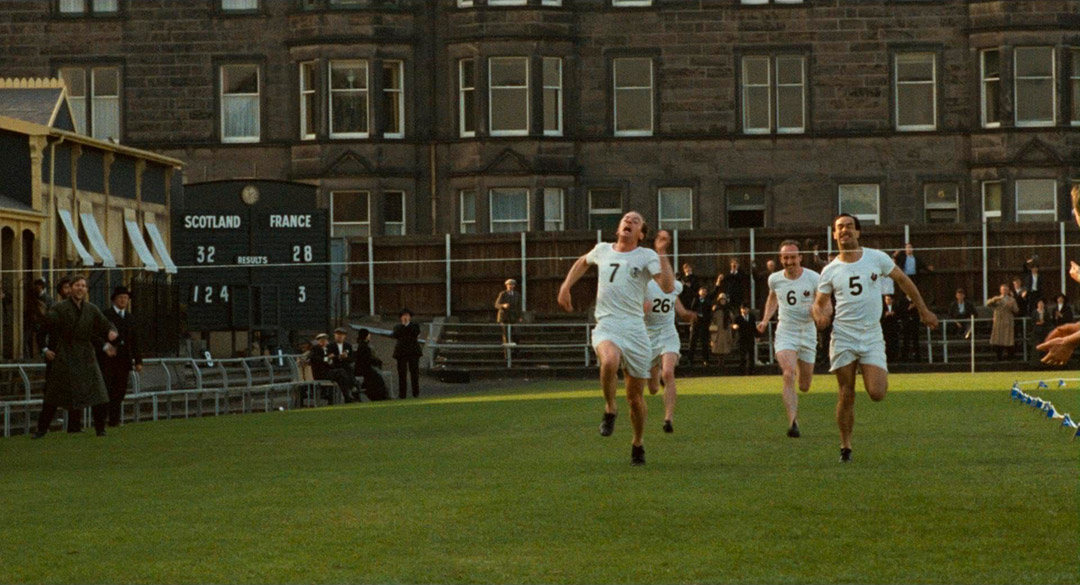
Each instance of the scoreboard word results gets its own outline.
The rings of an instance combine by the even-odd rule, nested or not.
[[[329,279],[329,236],[327,211],[316,207],[316,188],[310,185],[272,181],[218,181],[185,186],[183,210],[174,214],[173,245],[174,257],[179,267],[177,278],[187,306],[187,329],[191,331],[266,330],[288,331],[322,329],[328,321]]]

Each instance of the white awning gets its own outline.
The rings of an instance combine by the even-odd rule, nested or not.
[[[92,266],[96,263],[93,258],[87,250],[79,238],[78,233],[74,225],[71,211],[66,209],[60,209],[58,212],[69,238],[83,262],[84,266]]]
[[[103,266],[112,268],[117,266],[115,259],[109,249],[92,213],[80,213],[80,218],[85,232],[95,253],[101,258]]]
[[[135,219],[131,219],[125,218],[124,222],[127,234],[146,270],[152,272],[156,272],[159,267],[142,236],[140,227]]]
[[[165,268],[166,273],[173,274],[177,273],[177,268],[170,256],[164,242],[163,238],[154,222],[146,221],[146,228],[157,254]]]

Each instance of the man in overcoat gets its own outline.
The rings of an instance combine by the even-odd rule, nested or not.
[[[123,401],[128,389],[130,373],[133,369],[140,373],[142,369],[142,360],[135,328],[135,320],[130,311],[130,303],[131,293],[125,286],[115,287],[111,297],[112,305],[103,312],[118,332],[117,339],[111,343],[117,350],[110,356],[98,346],[98,359],[109,397],[108,418],[108,426],[115,427],[121,423]]]
[[[419,397],[419,360],[422,354],[422,350],[418,340],[420,329],[418,324],[412,322],[412,312],[406,308],[399,313],[400,323],[393,328],[392,335],[396,341],[393,357],[397,362],[399,399],[406,399],[406,382],[407,374],[411,376],[413,397]]]
[[[110,343],[117,338],[118,332],[99,309],[87,300],[87,282],[84,276],[75,276],[71,282],[71,294],[69,298],[52,306],[46,316],[50,347],[45,353],[45,359],[51,363],[46,381],[44,403],[33,438],[37,439],[45,436],[58,408],[64,408],[69,411],[92,407],[94,425],[98,436],[105,436],[108,396],[103,378],[95,356],[95,342],[106,338],[105,351],[115,353],[115,349]]]

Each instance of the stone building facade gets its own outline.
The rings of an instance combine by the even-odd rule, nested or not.
[[[999,221],[1062,221],[1069,217],[1068,187],[1080,177],[1080,0],[179,0],[164,2],[117,0],[1,0],[0,5],[0,76],[64,76],[82,108],[84,131],[185,161],[187,182],[246,178],[306,182],[318,185],[320,205],[331,208],[334,236],[601,229],[627,209],[641,209],[654,226],[704,230],[825,223],[839,210],[882,224]]]

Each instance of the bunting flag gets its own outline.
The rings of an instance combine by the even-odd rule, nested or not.
[[[1014,400],[1020,399],[1022,393],[1018,388],[1014,386],[1011,391],[1010,394],[1010,398]]]
[[[1064,427],[1073,427],[1074,425],[1073,421],[1071,419],[1069,414],[1065,414],[1063,418],[1062,425]]]
[[[1038,388],[1041,389],[1048,389],[1048,386],[1045,381],[1040,380],[1038,383]]]
[[[1059,388],[1064,387],[1067,385],[1064,379],[1059,379],[1058,386]]]
[[[1052,405],[1048,403],[1049,407],[1047,409],[1047,418],[1053,419],[1056,415],[1056,412]]]

